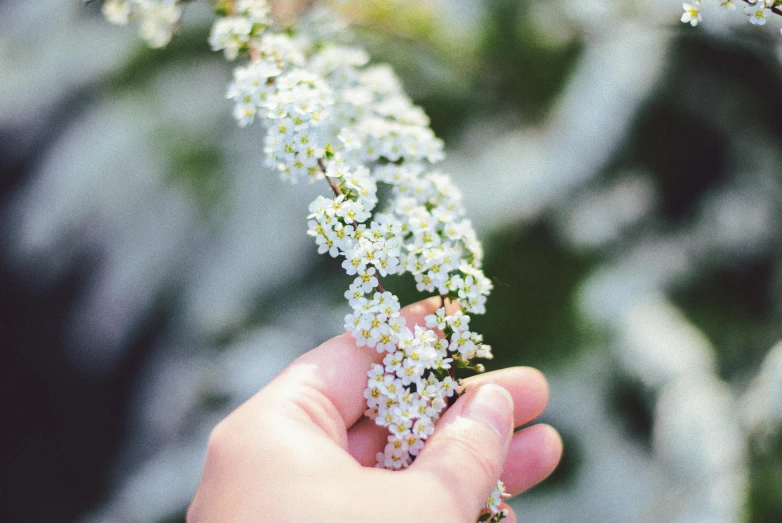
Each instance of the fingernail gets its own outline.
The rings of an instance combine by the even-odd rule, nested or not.
[[[477,389],[468,403],[464,408],[463,415],[484,423],[488,425],[496,431],[500,436],[505,437],[509,432],[512,423],[513,401],[506,389],[497,385],[491,384],[484,384]]]

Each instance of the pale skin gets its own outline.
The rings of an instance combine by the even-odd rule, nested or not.
[[[380,362],[383,357],[367,347],[357,348],[350,334],[341,334],[297,359],[276,378],[217,425],[211,436],[201,482],[186,517],[189,523],[224,522],[307,522],[330,523],[359,521],[373,523],[474,523],[500,476],[510,494],[517,494],[542,481],[554,470],[562,454],[562,441],[555,429],[540,423],[515,432],[513,428],[528,424],[542,413],[548,398],[548,386],[541,372],[527,367],[509,368],[472,377],[464,382],[467,391],[441,418],[433,435],[412,465],[401,472],[373,468],[376,454],[385,447],[388,431],[364,417],[366,374],[371,364]],[[424,324],[423,318],[440,307],[440,298],[428,299],[401,310],[408,324]],[[512,511],[505,521],[516,523]]]

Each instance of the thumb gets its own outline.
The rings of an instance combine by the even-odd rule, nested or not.
[[[456,509],[461,521],[474,521],[494,488],[502,472],[513,430],[513,401],[506,389],[494,384],[485,384],[461,397],[444,415],[439,422],[436,430],[411,466],[409,471],[424,475],[420,480],[432,487],[431,493],[443,493],[451,509]]]

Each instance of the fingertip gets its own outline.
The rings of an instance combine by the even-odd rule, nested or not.
[[[544,374],[539,369],[532,367],[519,367],[525,372],[527,380],[531,387],[537,391],[539,397],[539,401],[545,406],[549,400],[550,390],[548,381]]]
[[[548,381],[543,373],[538,369],[531,367],[516,367],[511,370],[511,374],[514,380],[511,392],[514,396],[514,400],[516,403],[516,427],[521,426],[540,416],[544,411],[549,400],[549,386]]]
[[[555,470],[561,459],[564,449],[563,441],[558,431],[550,425],[546,424],[539,424],[537,429],[544,434],[540,437],[543,439],[546,452],[541,458],[541,463],[545,465],[548,472],[546,478]]]
[[[539,416],[544,410],[549,398],[549,388],[548,383],[543,373],[533,367],[512,367],[474,376],[465,380],[464,385],[468,390],[489,383],[493,383],[506,389],[512,395],[514,407],[514,427],[522,426]]]
[[[561,437],[556,429],[546,424],[537,424],[517,432],[512,439],[502,475],[502,479],[506,486],[508,492],[515,495],[531,487],[547,478],[556,468],[561,458],[563,451],[563,445]]]

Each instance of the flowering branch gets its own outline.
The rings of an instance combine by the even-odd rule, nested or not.
[[[469,326],[470,314],[483,314],[492,285],[481,270],[482,248],[461,204],[461,194],[448,176],[432,168],[444,157],[442,144],[429,127],[429,119],[404,93],[400,81],[388,66],[368,65],[369,56],[360,48],[335,44],[345,29],[326,12],[313,7],[291,27],[278,27],[265,0],[217,0],[218,15],[208,40],[213,50],[222,51],[227,59],[248,58],[247,63],[236,67],[225,97],[234,102],[234,116],[242,128],[259,119],[266,128],[264,147],[267,165],[293,184],[303,179],[313,182],[325,178],[334,197],[319,196],[309,205],[308,234],[314,238],[319,253],[342,259],[342,267],[353,280],[344,294],[351,309],[343,325],[360,346],[372,348],[385,356],[368,371],[366,416],[388,430],[388,444],[377,456],[377,467],[396,470],[408,467],[434,430],[435,423],[457,396],[456,367],[483,371],[483,365],[470,363],[474,358],[491,358],[491,348]],[[103,9],[109,19],[122,24],[135,17],[142,21],[142,35],[153,45],[166,45],[181,13],[181,3],[174,0],[106,0]],[[421,325],[406,325],[398,297],[381,286],[381,276],[412,273],[419,292],[440,294],[442,306]],[[480,520],[501,521],[508,513],[500,508],[503,488],[499,481]],[[390,198],[385,208],[378,211],[378,184],[390,187]],[[452,314],[446,313],[445,299],[458,303],[461,308]]]
[[[754,25],[765,25],[766,21],[766,15],[770,13],[782,16],[782,0],[740,0],[747,4],[744,11],[748,18],[750,23]],[[702,20],[702,16],[700,12],[701,0],[695,0],[691,3],[682,3],[684,11],[681,18],[681,23],[688,23],[694,27]],[[719,0],[722,8],[729,10],[736,10],[736,5],[733,0]]]
[[[777,6],[782,5],[782,3],[778,2],[774,2],[770,4],[766,4],[767,9],[772,13],[777,15],[782,16],[782,10]],[[756,5],[758,0],[753,1],[749,0],[741,0],[745,3],[749,5]]]

